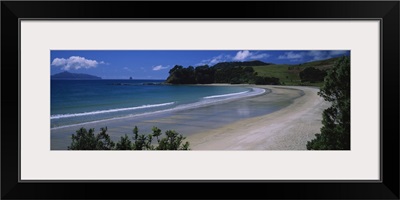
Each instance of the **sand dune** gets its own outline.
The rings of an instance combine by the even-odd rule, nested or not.
[[[322,125],[322,111],[330,105],[316,94],[320,89],[310,87],[292,86],[259,86],[261,87],[271,89],[274,94],[285,94],[297,92],[300,90],[304,92],[304,95],[294,100],[292,104],[282,109],[270,114],[258,117],[242,120],[211,131],[196,134],[186,137],[191,144],[192,150],[306,150],[307,141],[315,138],[315,133],[319,133]],[[262,98],[268,98],[267,94]]]

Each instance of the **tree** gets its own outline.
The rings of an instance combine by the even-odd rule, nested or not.
[[[115,145],[113,141],[112,142],[107,132],[107,127],[103,128],[101,128],[101,130],[99,134],[95,136],[93,128],[88,131],[84,128],[83,127],[76,131],[76,135],[72,133],[72,142],[70,146],[67,148],[70,150],[109,150],[113,149]]]
[[[125,134],[116,145],[116,150],[132,150],[132,145],[130,140],[128,136]]]
[[[256,76],[255,78],[255,82],[253,82],[257,85],[279,85],[280,83],[279,78],[271,77],[266,77]]]
[[[316,134],[316,139],[312,140],[307,143],[307,149],[312,150],[350,150],[350,57],[342,57],[336,62],[334,67],[328,72],[323,85],[318,94],[326,100],[332,103],[331,107],[323,111],[323,118],[321,132],[320,134]]]
[[[197,66],[195,69],[195,79],[196,83],[201,84],[209,84],[214,82],[214,76],[215,72],[213,68],[211,68],[207,65],[203,65],[205,66]]]
[[[152,136],[156,137],[158,144],[160,141],[159,136],[162,134],[160,129],[154,126],[153,126],[152,130],[153,132]]]
[[[114,148],[115,144],[110,138],[110,136],[106,133],[107,131],[107,127],[99,129],[101,130],[99,134],[96,136],[97,144],[96,149],[101,150],[112,150]]]
[[[72,142],[70,146],[68,146],[68,149],[71,150],[92,150],[96,149],[97,144],[95,135],[94,134],[94,129],[89,129],[89,131],[88,131],[83,127],[76,131],[76,135],[74,134],[72,134]]]
[[[182,143],[185,138],[186,137],[184,137],[173,130],[169,130],[165,132],[165,133],[167,137],[166,138],[162,138],[157,148],[155,149],[160,150],[189,150],[189,142],[187,142],[183,144]]]
[[[261,64],[265,65],[269,65],[269,63],[264,63],[260,61],[250,61],[248,62],[227,62],[219,63],[211,67],[207,65],[199,66],[195,68],[191,66],[185,68],[181,66],[177,65],[169,71],[169,75],[166,81],[167,83],[176,84],[199,84],[222,83],[227,83],[236,84],[245,83],[254,84],[257,74],[252,66],[258,66]]]
[[[152,141],[152,135],[148,135],[138,134],[139,130],[137,126],[135,126],[133,130],[134,137],[133,138],[132,150],[152,150],[155,148],[151,145]],[[154,127],[153,128],[154,130]],[[161,130],[160,131],[161,133]]]
[[[169,72],[170,75],[169,76],[167,80],[168,83],[179,84],[183,81],[181,81],[182,77],[184,77],[183,72],[183,66],[177,65],[175,65]]]
[[[320,82],[324,81],[324,79],[327,74],[325,71],[320,70],[313,67],[307,67],[307,68],[300,72],[299,75],[301,79],[301,82],[308,82],[312,83],[316,82]]]
[[[76,135],[72,133],[72,142],[70,146],[68,146],[68,150],[189,150],[189,142],[182,143],[186,139],[182,135],[173,130],[169,130],[165,132],[167,137],[163,138],[159,138],[162,134],[161,130],[156,127],[152,128],[153,133],[147,135],[143,134],[139,134],[139,130],[136,125],[133,130],[132,142],[127,135],[122,136],[116,144],[112,141],[107,133],[107,127],[101,129],[100,133],[96,135],[94,133],[94,129],[89,129],[89,132],[83,127],[76,131]],[[153,146],[153,137],[156,137],[158,146]]]
[[[181,67],[183,66],[175,65],[169,72],[169,78],[168,76],[167,81],[168,83],[177,84],[192,84],[196,83],[195,76],[195,71],[194,67],[190,66],[186,68]]]

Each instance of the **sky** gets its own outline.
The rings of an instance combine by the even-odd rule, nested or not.
[[[83,73],[98,76],[104,79],[129,79],[130,76],[134,79],[160,79],[165,80],[169,75],[168,71],[176,65],[180,65],[184,67],[192,66],[207,65],[211,66],[220,62],[243,61],[247,61],[258,60],[269,63],[282,64],[297,64],[314,61],[327,59],[344,55],[350,55],[350,51],[342,50],[313,50],[309,51],[289,50],[281,50],[277,51],[271,50],[262,51],[258,50],[122,50],[52,50],[50,63],[51,71],[51,75],[66,71],[74,73]]]

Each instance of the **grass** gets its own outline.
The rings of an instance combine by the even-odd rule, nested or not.
[[[299,74],[301,71],[308,67],[313,67],[318,69],[325,70],[329,69],[333,67],[334,63],[338,58],[332,58],[326,60],[309,62],[297,65],[287,65],[283,64],[275,65],[253,66],[254,71],[260,76],[267,77],[274,77],[279,78],[281,83],[285,85],[303,85],[321,87],[323,84],[323,82],[313,83],[301,83],[301,80]]]

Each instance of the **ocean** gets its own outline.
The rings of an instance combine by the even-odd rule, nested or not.
[[[111,119],[131,117],[137,116],[146,117],[159,113],[164,113],[192,109],[221,103],[236,99],[253,96],[270,92],[267,90],[249,87],[214,86],[184,85],[164,85],[162,80],[51,80],[51,129],[59,128],[91,122],[104,121]]]

